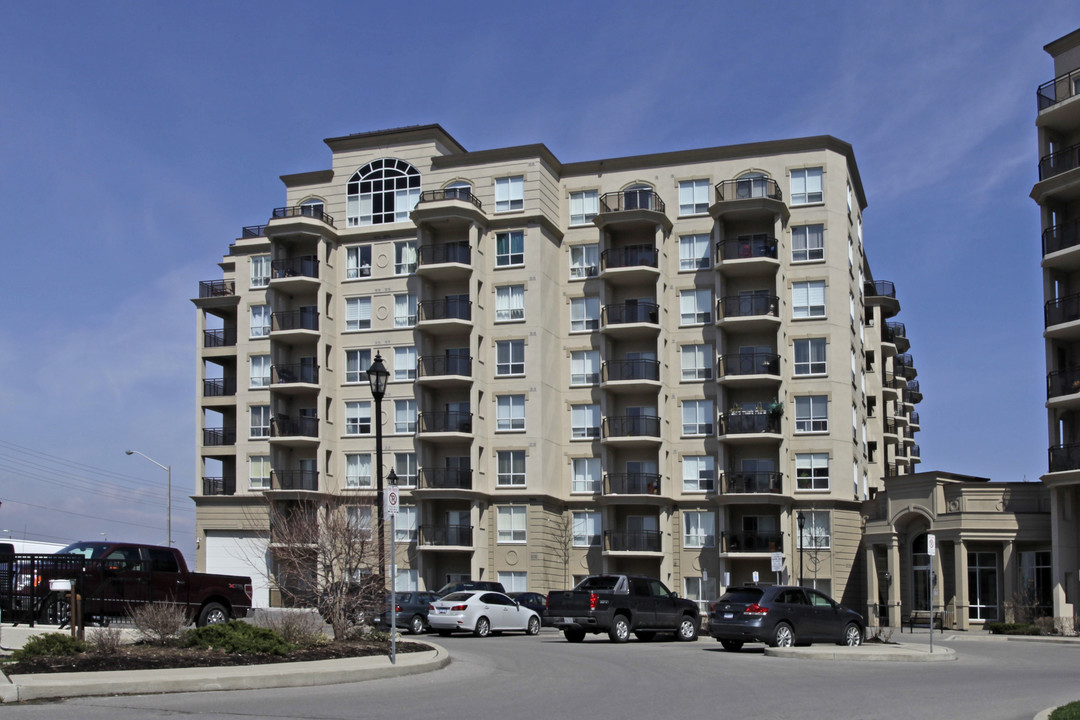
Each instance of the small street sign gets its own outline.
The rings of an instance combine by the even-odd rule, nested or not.
[[[927,549],[928,553],[931,557],[936,556],[937,551],[936,544],[936,538],[935,534],[927,534]]]
[[[386,514],[390,516],[397,516],[399,508],[399,492],[397,486],[393,485],[384,488],[384,509]]]

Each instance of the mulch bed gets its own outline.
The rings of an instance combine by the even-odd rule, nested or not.
[[[389,644],[384,642],[358,641],[346,641],[298,649],[288,655],[246,654],[227,654],[219,651],[189,648],[178,648],[139,644],[123,646],[114,654],[84,653],[71,656],[41,657],[22,662],[0,664],[0,670],[7,675],[42,673],[155,669],[250,665],[307,661],[381,655],[389,655]],[[396,648],[399,653],[419,652],[429,650],[428,646],[406,641],[399,641]]]

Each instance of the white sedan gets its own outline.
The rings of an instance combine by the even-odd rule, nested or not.
[[[519,604],[505,594],[492,591],[462,591],[449,594],[429,605],[428,619],[429,627],[443,637],[455,631],[468,631],[479,637],[485,637],[493,632],[510,631],[522,631],[529,635],[538,635],[541,625],[540,617],[536,612]]]

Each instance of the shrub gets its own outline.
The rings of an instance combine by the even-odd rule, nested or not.
[[[1061,706],[1052,711],[1049,716],[1049,720],[1080,720],[1080,701],[1074,701],[1074,702]]]
[[[356,627],[348,634],[348,639],[353,640],[360,640],[383,643],[389,643],[391,639],[391,634],[387,631],[379,630],[369,627]]]
[[[894,632],[894,628],[878,624],[878,625],[870,627],[871,633],[869,640],[872,642],[891,643]]]
[[[262,610],[258,611],[247,621],[257,627],[267,628],[277,633],[288,643],[299,646],[311,646],[323,644],[329,640],[323,629],[325,624],[320,616],[315,612],[304,610]]]
[[[188,647],[219,650],[226,653],[247,654],[263,654],[284,655],[294,650],[294,646],[286,642],[278,633],[266,628],[261,628],[245,622],[235,620],[225,623],[209,625],[185,632],[181,639],[182,647]]]
[[[18,662],[40,657],[68,656],[78,654],[86,651],[88,646],[86,642],[75,637],[61,633],[47,633],[47,634],[31,636],[22,648],[13,651],[13,658]]]
[[[136,630],[143,639],[158,644],[167,644],[179,637],[180,633],[188,620],[185,610],[180,606],[167,602],[143,604],[132,609],[130,615]]]
[[[1011,635],[1040,635],[1039,629],[1035,624],[1027,623],[994,622],[985,624],[986,629],[994,634]]]
[[[123,644],[123,633],[120,628],[113,626],[92,629],[88,635],[88,643],[91,649],[95,652],[102,655],[115,655]]]

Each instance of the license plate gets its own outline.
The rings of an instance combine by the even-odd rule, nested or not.
[[[572,623],[574,622],[573,618],[569,617],[563,617],[562,619],[561,617],[561,622],[566,623]]]
[[[437,608],[437,614],[444,614],[446,613],[446,609],[444,608]]]
[[[724,619],[733,619],[733,613],[724,613],[723,616]]]

